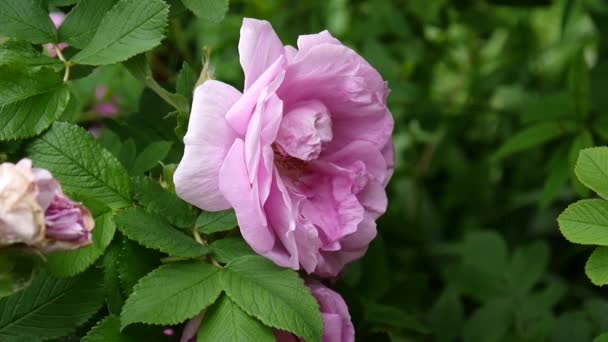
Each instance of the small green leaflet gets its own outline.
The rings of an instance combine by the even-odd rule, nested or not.
[[[255,253],[244,240],[240,237],[228,237],[223,239],[217,240],[211,243],[210,247],[212,251],[214,257],[220,262],[224,263],[228,263],[234,260],[243,256],[250,255],[255,255]]]
[[[131,336],[125,332],[121,333],[120,324],[120,318],[115,315],[109,315],[94,326],[81,341],[84,342],[136,342],[141,340],[136,336]]]
[[[0,0],[0,35],[28,41],[32,43],[45,43],[54,41],[56,37],[56,30],[50,18],[48,13],[42,6],[42,2],[38,0]]]
[[[95,262],[103,253],[112,240],[116,229],[112,217],[112,213],[107,213],[96,218],[96,224],[93,233],[93,243],[89,246],[72,251],[56,252],[48,256],[48,268],[54,275],[64,277],[72,276],[82,272]]]
[[[199,257],[204,255],[210,251],[208,247],[198,244],[194,239],[175,229],[160,216],[148,212],[141,208],[134,207],[127,209],[116,216],[115,221],[122,233],[130,239],[136,241],[142,245],[176,257],[191,258]]]
[[[178,198],[175,194],[164,189],[158,182],[146,177],[138,177],[133,179],[134,195],[135,199],[150,212],[157,214],[165,219],[170,223],[177,227],[191,230],[194,222],[194,213],[190,206],[185,202]]]
[[[600,286],[608,284],[608,247],[597,247],[591,255],[588,260],[585,266],[585,272],[593,284]]]
[[[237,305],[230,300],[228,296],[223,295],[205,314],[200,327],[197,340],[202,342],[207,341],[246,342],[271,342],[275,341],[275,337],[271,329],[262,324],[254,318],[248,315]]]
[[[150,170],[159,165],[162,160],[166,157],[170,150],[173,142],[167,141],[159,141],[151,143],[145,147],[141,153],[139,153],[133,162],[133,164],[129,170],[131,175],[139,175],[145,172]]]
[[[151,49],[159,44],[164,37],[164,32],[167,25],[167,20],[169,9],[168,5],[162,0],[149,0],[145,1],[133,0],[121,0],[105,14],[95,34],[86,47],[73,57],[71,61],[79,64],[96,65],[111,64],[125,60],[137,54]]]
[[[101,264],[103,269],[105,301],[109,312],[113,314],[119,314],[124,303],[125,298],[122,291],[121,286],[118,267],[122,249],[122,237],[114,239],[113,243],[105,250]]]
[[[221,280],[225,291],[230,298],[234,302],[249,315],[255,317],[268,326],[293,333],[309,342],[321,342],[323,333],[323,322],[320,312],[319,305],[297,273],[292,270],[280,268],[267,259],[259,256],[245,256],[235,260],[227,265],[221,272]]]
[[[203,19],[216,23],[221,21],[225,16],[228,10],[229,0],[182,0],[182,3],[189,9],[197,16]]]
[[[516,134],[504,143],[492,157],[495,160],[499,160],[515,153],[543,144],[575,129],[576,125],[570,122],[544,121],[532,125],[528,127]]]
[[[59,59],[50,57],[34,50],[31,44],[27,42],[9,39],[0,43],[0,65],[13,65],[26,66],[30,68],[47,67],[51,68],[56,71],[58,71],[63,68],[63,64]],[[47,81],[45,80],[37,80],[40,81]]]
[[[558,217],[558,221],[560,229],[565,238],[571,242],[581,244],[586,244],[608,246],[608,202],[603,200],[595,199],[585,199],[571,205]]]
[[[93,37],[99,26],[104,14],[110,10],[119,0],[80,0],[72,10],[68,14],[58,31],[59,41],[68,43],[71,46],[81,49],[87,45]]]
[[[585,130],[577,136],[575,138],[570,146],[570,150],[568,154],[568,164],[573,185],[578,194],[582,197],[589,197],[589,190],[578,178],[575,171],[575,167],[578,160],[579,155],[582,150],[593,146],[593,137],[590,131]]]
[[[64,123],[55,123],[50,130],[32,142],[27,151],[35,166],[47,169],[60,181],[64,190],[68,193],[76,193],[94,199],[114,209],[131,205],[130,182],[126,171],[114,156],[100,146],[91,134],[76,125]]]
[[[581,182],[593,190],[605,199],[608,199],[608,147],[596,147],[582,150],[575,167],[575,173]]]
[[[233,209],[226,210],[217,212],[207,212],[203,211],[199,216],[196,221],[196,227],[201,233],[205,234],[209,234],[222,231],[230,230],[236,227],[238,223]]]
[[[94,269],[75,278],[59,279],[53,277],[44,271],[41,271],[28,287],[21,291],[0,300],[0,328],[0,339],[4,342],[43,341],[66,335],[74,331],[76,327],[84,323],[99,310],[103,301],[103,294],[101,274]]]
[[[146,248],[124,237],[120,243],[120,252],[115,266],[117,270],[121,288],[126,298],[130,295],[136,283],[144,276],[159,266],[162,254],[155,250]]]
[[[153,271],[141,279],[134,288],[133,292],[124,305],[121,316],[121,324],[123,328],[132,323],[140,322],[154,324],[177,324],[195,316],[217,299],[222,291],[219,276],[220,269],[202,261],[192,261],[188,262],[172,263],[164,265]]]

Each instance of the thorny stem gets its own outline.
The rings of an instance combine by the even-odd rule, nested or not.
[[[53,44],[56,53],[58,57],[63,63],[65,67],[65,70],[63,80],[64,83],[67,83],[69,79],[70,75],[70,71],[71,63],[65,59],[64,55],[63,55],[61,50],[58,46],[57,44]]]

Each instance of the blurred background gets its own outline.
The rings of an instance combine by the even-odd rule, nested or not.
[[[607,144],[608,136],[608,2],[601,0],[509,0],[329,0],[325,1],[259,0],[231,0],[227,16],[219,23],[198,19],[184,9],[179,1],[172,1],[171,18],[167,39],[149,55],[156,80],[171,89],[184,62],[196,73],[200,72],[203,47],[209,47],[216,78],[242,89],[243,77],[238,61],[237,45],[243,16],[269,20],[285,44],[296,45],[297,35],[327,30],[365,57],[390,84],[389,105],[395,119],[396,171],[389,186],[389,211],[379,222],[379,234],[365,258],[351,265],[335,286],[346,298],[360,341],[590,341],[608,329],[608,303],[600,288],[594,287],[584,275],[584,263],[592,249],[570,244],[559,234],[556,217],[571,202],[592,195],[575,179],[572,169],[580,148]],[[73,82],[79,95],[63,120],[90,121],[93,129],[99,126],[99,115],[120,118],[103,123],[138,147],[155,138],[140,135],[137,127],[153,125],[158,135],[176,137],[163,115],[171,111],[157,95],[146,89],[120,65],[102,67],[91,75]],[[175,144],[175,152],[177,162],[182,147]],[[68,117],[84,111],[85,116]]]

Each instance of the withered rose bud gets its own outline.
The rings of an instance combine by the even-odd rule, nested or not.
[[[94,227],[94,221],[89,211],[82,205],[65,196],[59,184],[47,170],[32,168],[32,162],[26,158],[16,164],[6,163],[0,164],[0,247],[16,244],[24,244],[48,252],[58,250],[69,250],[81,247],[91,243],[91,233]]]

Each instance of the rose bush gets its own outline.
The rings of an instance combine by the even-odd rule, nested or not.
[[[256,252],[269,258],[279,265],[325,276],[336,276],[346,264],[362,256],[376,233],[376,219],[385,212],[387,205],[385,189],[393,170],[394,156],[392,140],[393,118],[386,104],[388,92],[387,84],[373,67],[354,51],[341,43],[328,32],[299,36],[298,49],[283,45],[268,22],[244,18],[239,43],[240,62],[245,75],[244,93],[222,82],[209,80],[195,89],[188,131],[184,139],[185,151],[174,178],[177,194],[183,199],[204,210],[215,211],[234,208],[243,237]]]

